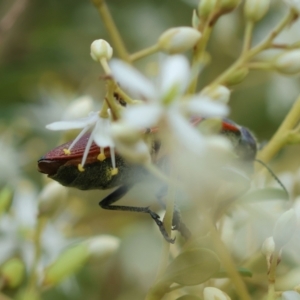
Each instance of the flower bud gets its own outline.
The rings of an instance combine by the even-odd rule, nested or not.
[[[102,235],[91,238],[87,241],[86,242],[87,247],[90,254],[95,256],[99,258],[104,258],[114,253],[119,248],[120,244],[120,239],[116,237],[109,235]]]
[[[230,297],[225,293],[219,289],[214,287],[206,287],[203,292],[204,298],[204,300],[230,300]]]
[[[246,17],[249,20],[253,22],[256,22],[263,18],[264,16],[267,12],[269,8],[270,4],[270,0],[246,0],[244,8],[244,12]]]
[[[201,91],[201,95],[206,96],[214,100],[227,104],[229,101],[231,92],[227,87],[222,85],[219,85],[213,89],[212,90],[209,86],[205,88]]]
[[[67,107],[62,117],[63,120],[70,120],[77,119],[85,117],[89,114],[90,111],[93,111],[93,99],[89,96],[85,95],[78,98],[72,101]]]
[[[261,252],[262,250],[262,252],[266,257],[268,259],[271,257],[275,250],[275,243],[273,237],[270,237],[266,239],[263,244],[262,247]]]
[[[91,53],[90,53],[93,60],[98,61],[98,62],[102,60],[100,59],[105,59],[109,60],[112,56],[113,52],[113,50],[109,43],[102,39],[98,39],[100,40],[95,40],[91,45]]]
[[[46,268],[44,274],[43,285],[48,287],[53,286],[59,283],[66,278],[74,274],[81,269],[90,257],[95,256],[98,258],[104,258],[113,253],[118,249],[120,242],[118,238],[112,236],[106,235],[95,237],[82,243],[69,248],[62,253],[57,259],[56,261]]]
[[[172,54],[184,52],[190,49],[195,46],[198,41],[201,37],[201,33],[195,29],[191,27],[179,27],[175,28],[172,28],[166,31],[159,37],[158,41],[158,45],[161,50],[166,52],[170,54]]]
[[[247,68],[240,68],[232,74],[231,75],[226,81],[226,85],[234,85],[239,83],[243,81],[246,76],[248,75],[249,71]]]
[[[222,13],[226,13],[230,12],[236,8],[237,8],[241,1],[242,0],[221,0],[220,3],[220,9]]]
[[[198,9],[198,13],[199,17],[205,20],[206,19],[207,19],[214,10],[216,6],[217,0],[202,0],[199,2]]]
[[[13,196],[13,192],[9,187],[5,187],[1,189],[0,194],[0,214],[7,211],[10,207],[12,200]]]
[[[292,237],[296,229],[297,225],[297,217],[295,212],[294,209],[290,209],[281,215],[275,224],[273,234],[274,241],[275,243],[276,249],[280,249],[286,244],[287,244]]]
[[[54,213],[58,207],[60,207],[61,203],[66,199],[68,190],[63,186],[54,181],[51,181],[44,187],[39,196],[39,213],[42,214],[52,215],[53,211]]]
[[[192,24],[193,28],[197,29],[200,23],[200,22],[199,18],[195,9],[193,10],[192,19]]]
[[[81,269],[86,262],[89,256],[89,252],[86,244],[80,244],[66,250],[58,257],[56,261],[46,268],[44,274],[43,285],[48,287],[53,286],[59,283],[68,277],[74,274]]]
[[[290,50],[292,51],[287,51],[282,54],[281,54],[275,59],[274,64],[275,69],[280,72],[287,75],[291,75],[296,74],[300,72],[300,50]]]
[[[10,288],[15,288],[19,286],[22,282],[24,278],[25,272],[25,268],[24,264],[21,260],[17,258],[13,258],[4,263],[0,270],[2,279],[3,279],[6,286]]]
[[[297,13],[300,14],[300,1],[298,0],[284,0],[285,3],[292,9]]]

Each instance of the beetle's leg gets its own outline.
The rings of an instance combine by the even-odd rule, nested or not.
[[[163,236],[168,242],[173,243],[175,242],[175,239],[170,238],[164,226],[162,221],[160,219],[159,215],[158,215],[147,207],[137,207],[131,206],[115,205],[111,205],[113,204],[122,198],[132,187],[132,185],[125,185],[120,187],[99,202],[99,205],[104,209],[113,210],[128,211],[135,212],[148,213],[152,218],[158,226]]]
[[[175,203],[174,208],[172,223],[172,230],[176,230],[180,232],[180,233],[186,240],[190,238],[191,237],[191,233],[184,223],[182,222],[181,215],[179,208],[178,208]],[[166,196],[168,188],[165,184],[158,192],[156,195],[158,201],[165,210],[166,208],[166,206],[162,199],[162,198]]]

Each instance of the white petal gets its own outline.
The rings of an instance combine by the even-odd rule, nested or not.
[[[204,150],[206,149],[205,144],[206,146],[206,139],[187,121],[177,112],[173,111],[168,114],[168,120],[169,124],[172,129],[172,134],[178,138],[181,142],[184,145],[191,150],[192,150],[199,154]]]
[[[177,93],[174,96],[182,95],[186,89],[190,80],[190,68],[189,63],[186,57],[181,55],[174,55],[166,58],[163,64],[161,72],[161,98],[163,99],[175,88]]]
[[[300,298],[299,292],[298,294],[296,291],[285,291],[284,293],[283,291],[282,298],[284,300],[299,300]]]
[[[189,113],[194,114],[200,115],[203,117],[223,117],[229,114],[229,109],[226,104],[210,100],[211,99],[207,97],[203,97],[199,96],[201,97],[194,97],[189,100],[186,104],[187,104],[187,109]]]
[[[141,99],[145,99],[150,100],[156,99],[157,92],[156,94],[155,88],[151,82],[138,71],[129,65],[120,60],[114,59],[109,64],[112,71],[113,76],[118,83],[119,83],[121,87],[127,90],[133,97],[137,97]]]
[[[162,112],[162,108],[160,106],[153,104],[154,105],[148,104],[150,105],[137,105],[130,107],[127,108],[124,112],[123,116],[123,120],[135,128],[140,129],[150,128],[155,125],[156,125],[161,116]]]
[[[60,121],[52,123],[47,125],[46,128],[50,130],[63,130],[78,129],[93,125],[97,121],[98,117],[98,112],[91,112],[88,117],[75,120],[65,121]]]
[[[114,142],[111,136],[110,126],[110,120],[108,119],[99,118],[99,119],[93,131],[93,138],[96,144],[100,147],[114,147]]]

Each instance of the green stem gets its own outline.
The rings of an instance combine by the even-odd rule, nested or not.
[[[283,146],[285,146],[289,132],[296,126],[300,119],[300,95],[295,102],[293,106],[270,141],[263,149],[260,153],[259,153],[257,158],[261,160],[265,163],[268,163],[278,152]]]
[[[206,47],[212,31],[212,27],[207,24],[208,25],[205,25],[203,29],[202,36],[197,45],[195,46],[192,61],[192,69],[197,69],[197,73],[195,77],[188,88],[188,94],[193,94],[196,90],[199,76],[199,72],[201,60],[205,51]]]
[[[221,84],[224,84],[229,77],[239,68],[248,61],[256,55],[262,51],[270,47],[272,42],[277,35],[289,24],[292,22],[295,17],[295,15],[293,11],[289,11],[289,12],[279,23],[266,38],[257,45],[248,51],[241,54],[239,58],[226,70],[219,76],[209,85],[213,88],[214,88]]]
[[[225,269],[232,281],[235,287],[236,291],[238,295],[238,299],[245,300],[251,300],[251,299],[246,288],[245,284],[241,278],[229,253],[226,247],[220,237],[214,225],[211,220],[208,220],[208,221],[210,225],[210,231],[215,247],[215,249]]]
[[[246,67],[250,69],[255,69],[266,70],[270,70],[272,69],[272,65],[268,62],[248,62],[250,63],[246,64]]]
[[[244,39],[243,49],[242,53],[244,54],[245,53],[251,48],[252,36],[254,25],[255,24],[251,21],[248,21],[246,25]]]
[[[275,289],[276,271],[278,262],[278,258],[279,256],[278,251],[275,251],[272,256],[272,258],[268,276],[268,295],[267,300],[275,300]]]
[[[107,6],[104,0],[92,0],[98,11],[102,19],[104,24],[108,31],[112,40],[113,45],[120,58],[125,61],[130,62],[130,58],[125,46],[125,45],[119,32],[116,26]]]
[[[145,49],[139,51],[135,53],[130,56],[130,59],[132,62],[155,53],[159,51],[159,45],[157,44],[154,45],[149,47]]]

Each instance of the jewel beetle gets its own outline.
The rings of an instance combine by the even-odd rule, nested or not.
[[[128,162],[121,156],[116,153],[116,165],[119,172],[115,175],[111,175],[111,170],[110,153],[109,148],[103,149],[106,159],[102,161],[98,161],[99,147],[93,142],[84,166],[85,172],[79,171],[77,166],[80,162],[90,134],[84,134],[75,145],[72,149],[71,154],[66,155],[64,149],[68,148],[73,141],[68,142],[57,147],[50,151],[38,160],[38,171],[45,174],[50,178],[57,181],[64,186],[77,188],[83,190],[99,189],[102,190],[116,188],[112,193],[98,203],[103,209],[128,211],[145,213],[149,214],[158,226],[165,239],[173,244],[174,240],[169,237],[159,216],[148,207],[116,205],[114,204],[123,197],[141,177],[141,174],[146,172],[141,166],[132,164]],[[234,141],[234,150],[238,158],[242,161],[248,162],[252,164],[255,158],[257,150],[256,140],[250,131],[246,128],[239,125],[228,119],[222,119],[220,133],[225,136]],[[175,209],[173,219],[173,229],[180,231],[183,236],[187,238],[190,236],[189,231],[181,220],[179,212]],[[154,140],[151,153],[154,155],[158,153],[160,149],[160,143]],[[191,120],[191,125],[196,126],[206,119],[198,117]],[[145,134],[155,134],[157,130],[146,130]]]

